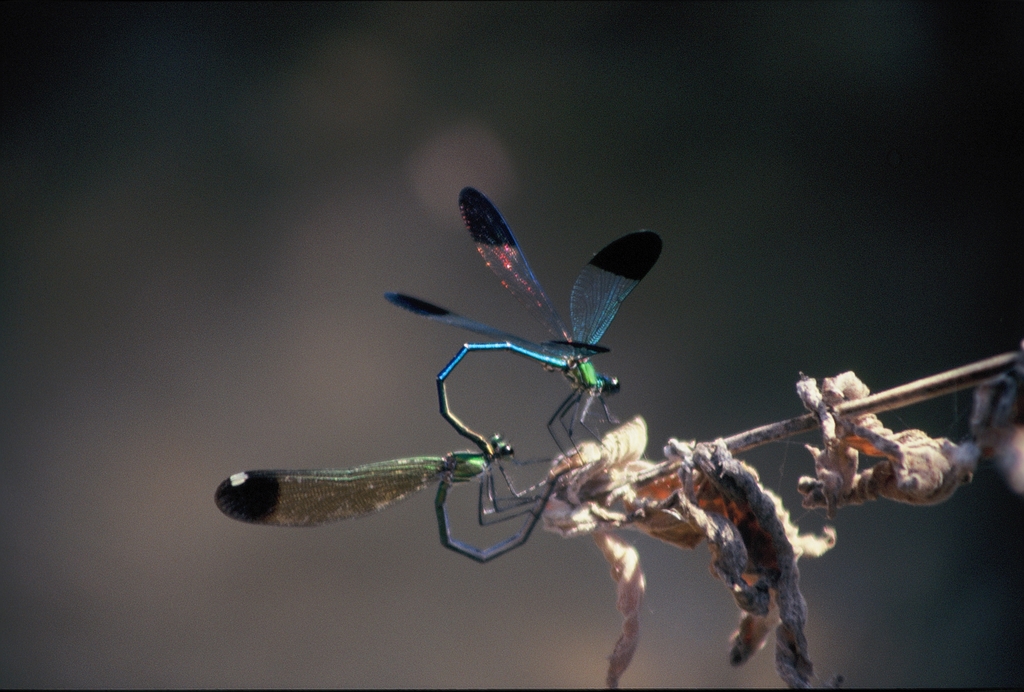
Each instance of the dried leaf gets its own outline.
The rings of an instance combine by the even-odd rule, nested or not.
[[[708,536],[714,557],[714,571],[731,587],[738,606],[751,617],[741,618],[741,627],[733,636],[729,660],[737,664],[743,662],[763,644],[772,606],[777,606],[780,623],[776,629],[776,668],[783,680],[793,687],[809,686],[813,677],[813,667],[808,656],[803,629],[806,619],[806,604],[799,590],[799,571],[795,563],[801,554],[820,554],[835,544],[835,534],[831,530],[823,537],[802,537],[791,522],[778,497],[761,487],[755,470],[732,457],[724,443],[687,445],[671,440],[665,454],[681,459],[681,474],[692,468],[694,495],[708,517],[716,517],[717,532]],[[736,571],[740,553],[730,541],[718,543],[726,535],[721,529],[727,521],[741,536],[747,559],[742,571]],[[799,550],[790,542],[790,535],[799,538]]]
[[[800,534],[778,496],[761,486],[756,470],[731,456],[724,439],[708,445],[669,440],[664,463],[641,459],[646,441],[646,425],[640,416],[604,437],[600,445],[584,441],[571,456],[556,458],[551,474],[555,484],[543,514],[544,527],[567,537],[592,532],[611,566],[618,588],[618,607],[624,618],[623,631],[610,658],[607,684],[615,687],[635,653],[639,632],[639,609],[644,587],[636,549],[608,532],[618,528],[632,528],[681,548],[691,549],[707,539],[712,556],[711,572],[728,586],[742,612],[739,626],[731,637],[730,662],[738,666],[763,647],[769,630],[776,626],[776,670],[791,687],[808,687],[815,678],[805,639],[806,604],[799,588],[798,558],[820,556],[836,544],[835,530],[825,527],[823,536]],[[1014,370],[978,388],[972,418],[973,441],[957,445],[945,439],[932,439],[920,430],[890,431],[873,414],[839,417],[834,413],[840,404],[866,397],[870,390],[850,371],[825,380],[820,391],[815,380],[802,376],[796,388],[806,408],[818,419],[824,448],[806,446],[814,457],[816,475],[798,480],[804,507],[824,507],[831,518],[839,507],[884,497],[911,504],[932,504],[945,500],[961,485],[970,481],[979,457],[994,454],[1014,490],[1024,495],[1024,365],[1018,357]],[[864,471],[859,471],[860,455],[882,460]],[[729,438],[733,445],[744,445],[750,434]],[[841,676],[825,682],[838,687]],[[948,375],[967,376],[952,370]],[[975,365],[994,367],[986,361]]]
[[[639,557],[635,548],[612,534],[600,531],[594,533],[594,540],[611,566],[611,576],[617,583],[617,608],[623,616],[623,628],[610,657],[606,683],[609,688],[616,688],[620,678],[630,664],[637,647],[640,632],[639,613],[645,591],[645,579],[639,564]]]
[[[767,631],[777,622],[777,669],[785,681],[794,686],[807,686],[814,675],[803,634],[806,607],[800,591],[796,560],[802,555],[819,556],[835,544],[835,533],[828,529],[824,537],[801,535],[776,495],[761,487],[755,470],[732,457],[723,442],[693,445],[671,440],[666,449],[667,462],[656,463],[640,459],[646,442],[646,424],[638,417],[603,438],[602,443],[582,442],[572,457],[555,460],[558,477],[543,516],[545,528],[567,537],[592,532],[610,564],[619,587],[618,605],[625,618],[623,632],[612,655],[608,675],[608,685],[616,685],[634,654],[639,630],[639,601],[643,594],[643,580],[635,550],[608,532],[615,528],[633,528],[681,548],[692,549],[706,538],[712,555],[712,573],[726,583],[744,615],[738,631],[733,635],[730,660],[738,665],[763,646]]]
[[[555,488],[543,512],[544,529],[569,537],[617,527],[626,522],[627,517],[610,509],[611,504],[622,495],[632,494],[631,481],[656,465],[640,461],[647,441],[646,422],[638,416],[605,435],[600,445],[592,441],[582,441],[571,456],[559,456],[552,464],[551,477],[557,476]]]
[[[765,616],[760,616],[742,611],[738,629],[732,634],[731,639],[732,644],[729,655],[730,664],[736,666],[743,664],[755,653],[765,645],[767,635],[771,630],[772,626],[778,621],[777,613],[773,612]]]
[[[830,409],[844,401],[865,396],[870,392],[850,371],[833,378],[826,378],[823,388],[826,393],[818,394],[814,379],[802,378],[797,388],[806,408],[819,417],[825,449],[805,445],[815,460],[816,477],[801,477],[797,487],[804,496],[802,504],[805,508],[825,508],[830,519],[841,506],[859,504],[882,497],[910,504],[933,504],[944,501],[960,486],[971,481],[978,457],[973,444],[957,445],[944,438],[933,439],[920,430],[908,430],[897,433],[887,429],[875,415],[869,414],[847,419],[837,419]],[[883,458],[882,462],[862,472],[858,472],[860,454]]]

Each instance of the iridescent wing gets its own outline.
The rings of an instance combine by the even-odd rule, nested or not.
[[[597,344],[614,318],[622,302],[655,264],[661,253],[662,241],[656,233],[649,231],[638,231],[617,239],[598,252],[582,270],[576,280],[571,295],[570,312],[573,329],[572,341],[579,344]]]
[[[459,204],[463,220],[487,266],[496,274],[501,282],[526,308],[530,314],[545,326],[557,341],[573,341],[569,331],[539,284],[528,264],[525,255],[519,246],[511,230],[500,213],[487,197],[473,188],[467,187],[460,192]]]

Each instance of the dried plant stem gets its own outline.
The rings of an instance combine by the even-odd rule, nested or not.
[[[842,403],[835,407],[835,413],[841,417],[851,417],[897,409],[950,393],[957,390],[975,386],[1008,370],[1021,358],[1021,350],[999,355],[928,377],[859,399]],[[815,429],[820,422],[812,412],[790,419],[762,426],[724,439],[727,448],[734,453],[740,453],[761,445]]]

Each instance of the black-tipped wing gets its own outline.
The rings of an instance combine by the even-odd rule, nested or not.
[[[421,316],[446,324],[461,328],[488,337],[496,342],[509,342],[527,350],[558,358],[568,358],[572,356],[583,356],[598,352],[596,349],[580,349],[568,344],[561,344],[549,342],[538,344],[452,312],[444,308],[420,299],[400,293],[385,293],[385,298],[393,304]]]
[[[622,302],[655,264],[661,253],[662,241],[656,233],[649,231],[639,231],[617,239],[598,252],[579,274],[574,285],[571,296],[570,313],[573,326],[573,342],[593,345],[599,341],[614,318]]]
[[[347,469],[333,469],[288,471],[260,470],[235,474],[221,483],[215,494],[215,502],[224,514],[237,520],[258,524],[286,526],[313,526],[327,522],[366,515],[380,510],[423,488],[432,480],[439,479],[444,470],[444,458],[427,457],[385,461]]]
[[[569,342],[573,340],[565,324],[556,311],[535,277],[511,230],[500,213],[487,197],[473,188],[467,187],[460,192],[459,204],[462,217],[484,261],[498,277],[501,282],[526,308],[531,314],[549,330],[556,340]]]

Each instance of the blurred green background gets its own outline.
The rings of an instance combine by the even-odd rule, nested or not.
[[[599,686],[620,626],[607,566],[592,542],[537,532],[526,546],[482,567],[438,545],[430,490],[374,517],[306,531],[253,527],[224,518],[212,501],[218,482],[242,469],[328,467],[466,448],[437,414],[433,378],[468,335],[406,314],[383,301],[384,291],[404,291],[537,340],[547,337],[483,266],[458,217],[457,192],[472,184],[496,200],[564,317],[572,280],[594,251],[624,233],[647,227],[663,235],[665,252],[609,329],[598,367],[624,382],[611,406],[618,417],[646,416],[653,459],[669,437],[709,439],[802,413],[793,388],[800,371],[819,379],[852,369],[875,391],[1018,347],[1024,332],[1024,274],[1021,270],[1024,152],[1024,7],[1019,3],[715,3],[670,4],[3,5],[2,12],[0,399],[0,686],[360,686]],[[938,507],[913,508],[882,502],[840,511],[834,552],[801,564],[810,655],[821,678],[842,673],[850,686],[1024,686],[1024,505],[987,460],[972,484]],[[648,579],[640,648],[622,683],[627,686],[776,686],[773,643],[741,669],[727,665],[727,642],[738,613],[724,586],[709,575],[706,547],[687,553],[630,532]],[[518,447],[540,456],[554,452],[541,424],[567,390],[561,378],[508,355],[458,371],[458,413],[495,415]],[[819,530],[825,519],[800,508],[795,481],[813,470],[806,438],[747,455],[807,530]],[[882,416],[887,425],[962,439],[972,398],[964,393]]]

